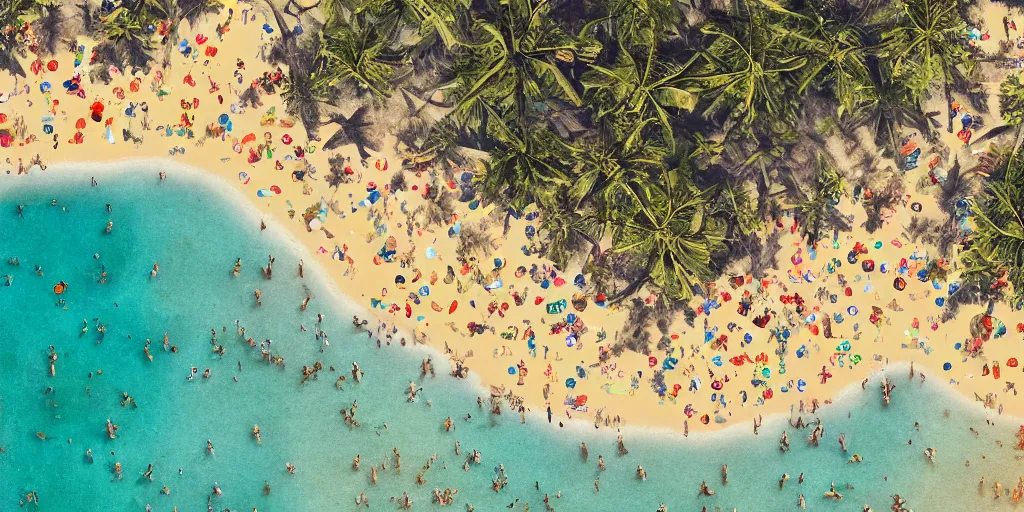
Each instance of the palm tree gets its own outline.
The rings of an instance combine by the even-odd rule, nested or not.
[[[555,199],[554,188],[569,184],[569,177],[565,171],[566,151],[555,135],[545,129],[532,129],[506,125],[493,110],[487,107],[492,121],[489,125],[495,133],[498,143],[486,165],[487,171],[479,180],[485,195],[501,200],[516,211],[522,211],[531,202],[550,203]]]
[[[101,17],[102,31],[107,40],[98,46],[108,46],[119,59],[115,63],[122,66],[144,68],[148,67],[153,58],[150,53],[154,48],[153,40],[154,26],[160,21],[168,18],[166,7],[160,0],[124,0],[121,5],[105,16]],[[99,53],[110,53],[112,51],[100,48]]]
[[[456,25],[457,19],[463,16],[468,9],[470,2],[466,0],[363,0],[353,10],[355,15],[369,14],[379,23],[386,25],[399,25],[406,26],[416,31],[420,39],[430,42],[440,41],[446,49],[451,49],[460,42]]]
[[[871,66],[871,80],[865,90],[862,103],[856,107],[853,116],[853,124],[866,126],[870,129],[878,145],[884,147],[886,152],[896,159],[898,166],[902,168],[903,162],[897,157],[900,153],[900,133],[903,126],[913,126],[923,133],[929,132],[931,128],[927,120],[921,111],[917,97],[905,82],[894,77],[891,64],[880,59]]]
[[[969,236],[970,249],[962,255],[965,279],[991,282],[1006,271],[1006,279],[1014,286],[1014,300],[1019,300],[1024,294],[1024,221],[1021,216],[1020,204],[1024,204],[1024,168],[1019,158],[1005,161],[1013,166],[1005,167],[1002,180],[991,180],[986,183],[985,192],[974,200],[972,209],[975,216],[976,230]]]
[[[686,81],[692,81],[703,91],[700,96],[712,99],[703,112],[708,117],[724,113],[748,127],[760,118],[769,123],[780,122],[788,124],[795,121],[798,102],[796,93],[798,72],[808,64],[809,58],[795,52],[794,39],[784,31],[776,30],[784,24],[779,22],[780,13],[762,6],[768,1],[738,2],[735,15],[701,27],[701,32],[713,38],[702,53],[706,62],[696,74],[686,77]]]
[[[209,14],[218,14],[224,5],[220,0],[173,0],[175,6],[181,18],[188,20],[192,28],[196,27],[197,21]]]
[[[1006,126],[1015,127],[1016,131],[1015,141],[1010,153],[1011,157],[1017,155],[1024,138],[1024,86],[1018,74],[1010,74],[1000,85],[999,104],[1000,114],[1004,121]],[[987,133],[992,133],[996,131],[997,127]]]
[[[671,0],[607,0],[608,17],[611,23],[611,38],[621,43],[624,48],[635,45],[652,46],[665,37],[665,33],[673,29],[675,24],[679,20],[680,10]]]
[[[34,5],[33,0],[8,0],[0,3],[0,69],[7,70],[10,74],[25,77],[26,73],[18,59],[18,53],[22,51],[20,33],[24,23],[24,19],[30,12]]]
[[[827,14],[818,12],[811,6],[808,14],[792,14],[799,22],[799,28],[793,32],[795,38],[802,43],[800,49],[808,55],[808,64],[802,72],[803,76],[797,93],[801,94],[813,85],[830,92],[832,97],[838,102],[837,117],[842,118],[844,114],[853,114],[855,108],[865,100],[865,91],[870,88],[869,58],[876,48],[869,44],[874,27],[866,23],[862,16],[856,16],[848,22],[829,18]]]
[[[549,16],[550,0],[540,0],[535,4],[529,0],[487,0],[475,23],[471,41],[461,44],[462,50],[455,63],[456,78],[454,84],[457,107],[453,114],[460,124],[471,129],[480,129],[487,115],[484,105],[488,105],[501,112],[511,112],[515,121],[522,126],[527,125],[529,114],[534,110],[533,101],[553,97],[563,98],[578,106],[583,103],[574,85],[560,65],[578,61],[589,62],[596,58],[601,46],[591,39],[573,36],[562,29]]]
[[[289,25],[273,0],[264,0],[272,15],[280,33],[280,37],[270,52],[271,63],[282,62],[286,64],[288,76],[281,93],[290,114],[297,116],[302,123],[309,139],[316,139],[320,128],[321,104],[328,97],[314,87],[314,78],[311,73],[314,55],[318,54],[320,38],[311,38],[309,45],[300,45],[294,30]]]
[[[565,269],[571,256],[579,251],[584,243],[589,244],[588,260],[583,263],[582,268],[586,269],[588,263],[599,264],[601,256],[601,251],[598,239],[593,234],[600,232],[600,222],[591,215],[582,213],[566,208],[565,210],[543,215],[540,227],[541,232],[546,234],[548,245],[546,256],[552,260],[558,268]]]
[[[821,238],[821,233],[831,222],[834,216],[834,207],[838,202],[845,189],[845,181],[836,171],[834,162],[829,157],[822,153],[818,153],[816,157],[816,165],[817,169],[813,190],[802,199],[797,206],[797,209],[804,233],[812,244],[816,244]]]
[[[696,54],[683,66],[656,57],[656,48],[653,44],[642,48],[642,53],[635,58],[625,47],[621,49],[616,67],[608,68],[594,64],[589,65],[590,71],[580,79],[589,96],[588,101],[599,106],[597,116],[633,116],[642,124],[653,118],[660,127],[663,141],[670,148],[674,147],[674,137],[669,109],[693,110],[697,102],[697,95],[677,87],[688,68],[697,59]]]
[[[893,14],[895,19],[893,28],[883,34],[884,56],[893,60],[893,75],[896,79],[905,80],[918,95],[923,94],[935,80],[941,80],[948,109],[951,104],[951,93],[950,88],[961,68],[966,75],[973,71],[974,64],[962,42],[966,24],[960,12],[958,0],[903,0],[896,4]],[[949,116],[947,130],[953,133],[953,118]]]
[[[631,189],[626,189],[633,197],[634,207],[620,215],[613,236],[613,253],[629,253],[642,259],[640,276],[611,299],[616,302],[628,297],[650,281],[669,299],[687,299],[693,296],[694,288],[715,277],[710,268],[712,255],[723,248],[723,226],[706,214],[708,197],[707,191],[700,191],[677,171],[669,171],[660,182],[641,189],[638,194]]]
[[[391,87],[390,80],[397,68],[407,62],[401,53],[392,49],[396,42],[395,24],[381,24],[367,16],[353,15],[346,20],[331,19],[319,35],[319,47],[313,62],[311,75],[314,87],[318,94],[325,95],[331,94],[337,86],[351,80],[362,90],[370,92],[374,98],[381,99],[390,96]]]
[[[664,145],[655,140],[645,140],[642,136],[645,123],[642,122],[628,129],[613,130],[591,139],[578,140],[573,144],[565,143],[575,164],[572,170],[572,185],[568,188],[569,210],[576,210],[586,205],[592,205],[600,211],[613,209],[622,203],[621,199],[625,199],[625,188],[639,189],[652,180],[659,178],[664,170],[664,161],[668,153]]]
[[[39,50],[42,55],[52,55],[56,54],[65,31],[65,15],[62,7],[62,3],[58,0],[35,0],[38,17],[32,24],[32,29],[39,44]]]

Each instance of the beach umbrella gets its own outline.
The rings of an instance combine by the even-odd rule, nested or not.
[[[48,135],[52,134],[54,130],[53,126],[49,124],[44,124],[43,129],[44,134]]]
[[[458,307],[458,302],[457,300],[453,300],[450,305],[448,310],[449,314],[451,314],[455,312]]]
[[[228,114],[226,113],[222,113],[218,118],[218,123],[223,126],[227,124],[229,122],[230,118]]]
[[[45,81],[40,84],[40,92],[45,93],[49,92],[51,90],[52,86],[49,81]]]
[[[76,122],[75,126],[77,130],[81,130],[85,128],[86,126],[86,120],[83,118],[79,118]]]
[[[567,388],[571,389],[575,388],[576,384],[576,380],[573,378],[567,378],[565,382],[566,389]]]
[[[54,72],[58,70],[59,65],[57,61],[55,60],[50,60],[47,64],[47,69],[52,72]]]
[[[425,297],[430,295],[430,290],[428,286],[424,285],[419,288],[418,292],[420,296]]]
[[[400,274],[395,277],[394,281],[396,285],[403,285],[406,283],[406,279],[402,274],[401,276]]]

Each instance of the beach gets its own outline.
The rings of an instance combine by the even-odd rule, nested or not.
[[[2,328],[11,342],[4,345],[3,399],[0,468],[8,477],[0,490],[7,508],[34,490],[44,509],[195,509],[210,498],[216,509],[303,510],[327,506],[345,508],[363,491],[375,508],[387,508],[389,498],[408,491],[418,507],[429,502],[433,488],[457,488],[456,509],[495,510],[514,502],[541,507],[545,493],[556,510],[653,510],[661,502],[672,510],[704,507],[731,510],[789,509],[805,493],[809,507],[829,506],[822,496],[833,479],[846,501],[881,508],[898,492],[917,510],[967,510],[981,502],[990,510],[1010,509],[1010,500],[991,501],[988,486],[997,480],[1012,488],[1016,421],[992,417],[950,393],[937,379],[908,379],[909,366],[893,364],[884,375],[897,384],[891,405],[884,407],[876,374],[864,390],[852,383],[837,398],[837,405],[803,418],[810,424],[820,417],[826,434],[817,448],[806,441],[811,428],[793,428],[784,417],[766,417],[756,437],[745,425],[684,437],[667,429],[623,428],[626,455],[618,454],[615,431],[574,423],[555,433],[534,413],[523,426],[513,410],[494,416],[474,402],[487,391],[478,384],[445,376],[421,377],[419,366],[427,352],[386,345],[380,348],[349,320],[364,308],[331,291],[320,279],[318,264],[305,267],[304,278],[286,270],[308,255],[273,223],[264,232],[251,223],[255,211],[209,176],[195,170],[174,169],[165,182],[152,182],[143,163],[134,168],[89,168],[98,179],[118,183],[85,189],[67,175],[35,176],[3,187],[3,208],[26,203],[25,218],[5,217],[0,224],[11,248],[23,256],[11,287],[4,288]],[[283,368],[266,362],[247,338],[272,340],[271,351],[285,359]],[[361,382],[334,383],[355,359],[366,373]],[[268,281],[257,267],[265,252],[275,256],[278,272]],[[301,384],[299,369],[318,360],[325,366],[318,377]],[[497,494],[490,489],[498,464],[504,465],[510,483]],[[313,332],[318,313],[331,342],[322,353]],[[357,426],[347,425],[336,409],[349,407],[358,400]],[[439,456],[420,486],[413,479],[434,453]],[[410,379],[423,389],[414,403],[404,397]],[[48,345],[59,353],[54,376],[48,376]],[[782,430],[788,431],[793,448],[781,453],[777,443]],[[264,305],[256,307],[249,293],[254,286],[264,290]],[[716,495],[698,498],[699,481],[706,480]],[[107,418],[120,427],[112,440],[103,429]],[[938,448],[934,466],[920,452],[926,447]],[[462,466],[475,450],[482,452],[482,463]],[[785,471],[793,478],[781,491],[775,482]],[[232,262],[243,258],[242,275],[232,276]],[[380,465],[377,485],[371,484],[369,466]],[[401,450],[402,470],[397,473],[392,448]],[[305,312],[297,307],[308,293],[315,297]],[[68,289],[57,297],[51,288],[60,279]],[[168,220],[165,209],[181,207],[183,214]],[[124,467],[121,481],[110,470],[116,461]],[[158,276],[149,276],[150,261],[161,262]],[[114,218],[116,230],[105,234],[104,220]],[[729,467],[728,485],[719,478],[723,463]],[[648,480],[636,478],[636,465],[643,465]],[[139,476],[152,463],[154,481]],[[174,351],[159,348],[165,332]],[[582,459],[579,442],[589,446],[589,460]],[[841,433],[849,446],[845,454],[836,440]],[[47,241],[35,235],[40,228],[53,234]],[[442,425],[447,417],[456,424],[450,433]],[[351,467],[357,453],[362,459],[359,471]],[[109,274],[106,283],[97,282],[102,268]],[[865,462],[847,464],[854,452]],[[259,443],[249,430],[261,427]],[[80,334],[83,316],[90,329]],[[223,494],[210,496],[215,483]],[[239,336],[234,320],[247,330]],[[44,277],[30,271],[41,265]]]
[[[981,475],[999,478],[1009,491],[1016,480],[1012,438],[1024,419],[1024,399],[1016,396],[1024,325],[1009,301],[960,301],[967,289],[958,246],[975,227],[972,202],[995,140],[967,144],[975,118],[983,129],[999,126],[999,83],[1014,72],[993,60],[979,63],[984,108],[954,97],[957,135],[940,128],[928,141],[910,125],[897,134],[904,169],[894,169],[872,140],[844,154],[848,140],[823,133],[821,145],[837,158],[843,190],[826,208],[846,227],[824,229],[813,244],[791,207],[757,229],[762,248],[730,262],[692,301],[667,301],[650,282],[620,298],[630,279],[607,272],[622,257],[610,235],[579,243],[563,268],[544,255],[557,225],[537,204],[514,210],[482,192],[488,167],[486,152],[468,149],[462,167],[448,161],[423,162],[390,131],[444,102],[444,92],[422,99],[406,90],[366,106],[349,101],[326,108],[317,138],[311,139],[285,101],[288,72],[270,57],[284,29],[266,4],[225,1],[223,9],[174,24],[149,73],[108,63],[92,52],[101,43],[84,36],[38,60],[29,52],[21,63],[28,76],[0,74],[0,293],[3,332],[16,333],[7,371],[17,384],[5,395],[3,415],[18,418],[2,427],[7,457],[0,457],[19,476],[4,492],[22,495],[39,485],[45,500],[66,500],[64,506],[101,497],[83,489],[106,488],[109,472],[78,465],[86,448],[95,449],[95,465],[122,462],[131,473],[157,459],[160,474],[185,478],[183,503],[198,507],[214,482],[241,489],[242,498],[220,506],[249,508],[267,498],[274,509],[297,510],[346,504],[366,489],[369,468],[399,444],[409,463],[370,494],[375,505],[416,489],[417,502],[430,502],[433,477],[416,487],[411,481],[434,452],[465,502],[493,511],[519,497],[539,508],[541,494],[565,490],[561,510],[627,510],[629,495],[642,487],[645,511],[661,504],[757,510],[758,492],[774,492],[783,466],[791,476],[806,472],[808,504],[823,502],[828,480],[847,474],[854,487],[846,493],[875,507],[884,507],[887,496],[957,482],[942,492],[913,494],[912,507],[927,511],[950,501],[969,511]],[[776,442],[785,420],[828,418],[824,443],[837,452],[835,437],[897,439],[918,435],[912,424],[922,418],[921,440],[891,451],[887,445],[859,448],[866,462],[847,466],[848,453],[825,455],[802,449],[809,431],[792,436],[797,451],[780,455]],[[998,53],[996,31],[1017,12],[979,1],[979,52]],[[500,453],[464,475],[444,419],[472,432],[461,449]],[[127,510],[164,497],[157,485],[143,487],[148,498],[123,490],[90,501]],[[562,474],[552,458],[578,458],[581,439],[592,446],[589,464]],[[949,206],[944,188],[953,168],[972,181]],[[74,483],[47,482],[45,487],[29,475],[73,467]],[[605,451],[610,473],[593,501],[596,454]],[[108,456],[104,420],[116,412],[122,431]],[[336,379],[349,373],[353,357],[366,372],[368,383],[354,384]],[[204,454],[202,442],[217,431],[232,449]],[[514,477],[500,494],[488,490],[504,462]],[[133,393],[146,417],[116,407],[122,392]],[[365,468],[350,473],[352,446],[367,446]],[[625,433],[630,455],[613,465],[617,431]],[[954,250],[944,255],[938,233],[955,223]],[[718,466],[726,463],[737,471],[730,488],[718,485]],[[47,347],[58,355],[54,385],[46,384]],[[182,354],[157,353],[164,333],[182,348]],[[104,317],[111,320],[110,341],[92,346]],[[945,113],[943,94],[931,94],[922,108]],[[892,379],[891,408],[882,405],[882,375]],[[721,443],[724,462],[709,459],[703,443]],[[253,345],[236,333],[236,321],[259,333]],[[254,445],[252,426],[283,446]],[[206,342],[213,328],[226,354],[211,354]],[[693,501],[701,479],[719,489]],[[921,450],[935,446],[941,462],[933,467]],[[259,468],[229,478],[216,468]],[[286,18],[316,30],[316,16]],[[168,439],[165,452],[150,456],[144,449]],[[258,498],[263,479],[275,485],[270,497]],[[429,357],[438,381],[419,371]],[[635,478],[640,463],[651,476],[649,484]],[[335,135],[347,143],[324,150]],[[892,200],[870,213],[880,195]],[[148,359],[139,338],[152,340]],[[699,465],[668,462],[700,457]],[[323,496],[337,478],[347,483]]]
[[[130,78],[115,76],[109,85],[87,85],[87,99],[50,93],[61,104],[54,107],[39,95],[40,82],[57,82],[73,64],[72,54],[57,54],[58,72],[31,76],[28,95],[8,99],[8,123],[50,116],[59,142],[56,150],[40,140],[15,148],[25,164],[37,152],[48,165],[75,161],[115,162],[128,158],[161,158],[194,166],[228,181],[261,211],[260,217],[278,222],[319,260],[343,293],[366,306],[380,300],[378,316],[440,350],[446,346],[461,357],[472,351],[465,364],[488,385],[504,386],[523,398],[531,411],[553,410],[560,419],[603,412],[603,417],[640,425],[699,430],[749,422],[753,416],[786,412],[801,400],[825,402],[839,389],[883,367],[888,360],[911,362],[935,373],[970,398],[995,393],[1005,412],[1021,414],[1022,401],[1001,391],[1004,385],[982,378],[977,359],[964,360],[953,346],[971,337],[969,323],[984,307],[963,307],[954,321],[936,322],[942,309],[933,302],[955,279],[955,272],[943,283],[921,283],[913,278],[905,291],[895,292],[889,277],[875,272],[875,282],[862,282],[859,269],[841,268],[834,277],[825,268],[832,257],[843,263],[857,241],[870,249],[867,258],[893,268],[916,252],[922,266],[935,259],[927,244],[913,244],[904,233],[915,201],[923,204],[923,217],[937,214],[928,194],[911,193],[882,229],[871,234],[839,233],[838,248],[819,247],[814,257],[790,230],[793,219],[782,219],[778,270],[768,272],[769,287],[759,286],[756,280],[733,289],[725,277],[716,286],[734,297],[730,303],[721,296],[706,329],[675,319],[665,333],[653,333],[677,340],[674,352],[645,354],[625,351],[601,365],[601,355],[620,337],[631,337],[624,308],[594,306],[595,295],[613,291],[573,286],[579,268],[556,272],[547,290],[529,276],[514,278],[514,268],[542,267],[545,261],[516,249],[531,244],[525,233],[540,221],[512,220],[506,237],[494,205],[456,202],[456,215],[435,226],[418,217],[411,235],[401,211],[412,213],[425,202],[421,194],[430,185],[454,196],[464,194],[456,184],[401,170],[399,156],[385,150],[394,144],[386,139],[362,167],[352,145],[338,152],[306,151],[303,160],[320,172],[295,180],[291,172],[305,166],[282,143],[276,158],[247,163],[247,151],[232,152],[232,143],[247,133],[268,134],[275,145],[286,135],[299,147],[300,129],[267,124],[270,117],[287,119],[279,95],[261,95],[262,106],[236,114],[215,99],[231,89],[236,66],[227,55],[240,55],[247,41],[271,39],[258,23],[232,22],[230,32],[205,44],[218,46],[217,57],[194,59],[176,53],[158,88],[146,77],[139,91],[120,100],[108,91],[130,89]],[[834,324],[833,340],[798,330],[788,352],[804,346],[809,357],[786,357],[786,374],[768,377],[766,385],[749,387],[739,383],[750,367],[717,366],[707,348],[697,353],[706,337],[731,336],[732,351],[718,349],[719,362],[744,353],[752,360],[760,353],[777,361],[768,329],[752,329],[734,309],[744,289],[759,297],[751,317],[766,307],[785,315],[779,298],[797,293],[810,300],[824,283],[838,291],[838,274],[842,274],[855,294],[834,303],[822,302],[822,312],[847,316],[848,306],[857,306],[863,316],[841,326]],[[476,262],[483,285],[496,278],[506,285],[491,291],[468,280],[477,272],[455,260],[459,239],[451,231],[483,222],[489,241]],[[236,128],[222,139],[197,135],[198,141],[153,130],[162,124],[175,123],[184,112],[197,132],[226,113]],[[115,136],[113,145],[105,139],[106,124],[89,121],[81,131],[74,125],[95,100],[110,104],[113,133],[125,128],[146,136],[138,145]],[[536,341],[525,341],[526,321],[564,322],[566,313],[551,315],[545,310],[562,299],[565,311],[577,314],[588,331],[568,348],[564,330],[531,323]],[[328,155],[346,156],[353,183],[330,187],[325,180]],[[375,266],[373,258],[392,235],[397,243],[396,254],[414,257],[412,268],[401,268],[398,259]],[[1012,344],[996,342],[986,349],[986,358],[1003,364],[1015,355]],[[679,359],[678,368],[664,374],[665,393],[658,393],[649,378],[664,368],[665,358]],[[322,199],[335,205],[326,212],[313,212],[325,230],[310,229],[302,217],[307,208],[318,209]],[[901,309],[884,309],[877,327],[863,321],[873,305],[886,306],[895,298]],[[405,297],[428,280],[435,281],[419,305]],[[407,190],[389,193],[387,187],[395,173],[406,174]],[[178,28],[186,33],[203,34],[227,15],[211,16],[198,29]],[[863,212],[845,199],[839,210],[853,214],[853,226],[861,225]],[[568,304],[577,293],[592,302],[586,312],[575,312]],[[1018,336],[1002,304],[993,314],[1009,326],[1008,338]],[[246,73],[257,76],[263,73],[259,58],[246,58]],[[495,330],[470,338],[466,328],[471,321]],[[747,332],[753,336],[752,349],[737,352],[737,344]],[[149,112],[126,116],[123,109],[145,102]],[[412,279],[418,269],[422,281],[397,288],[395,278]],[[530,374],[519,388],[516,370],[521,360]],[[354,272],[336,258],[335,246],[352,259]],[[822,383],[818,375],[823,364],[838,377]],[[458,271],[455,285],[443,283],[448,266]],[[82,132],[85,144],[67,144],[66,135]],[[720,393],[709,385],[728,376],[731,382]],[[584,406],[567,407],[562,401],[587,396]],[[373,187],[381,198],[368,209],[359,205],[373,195]],[[811,271],[814,283],[786,276]],[[930,354],[904,347],[917,343],[937,352]],[[206,83],[190,87],[182,75]],[[742,329],[733,333],[725,329],[733,321]],[[208,84],[219,84],[223,89],[208,93]],[[802,379],[806,391],[791,392]],[[694,378],[701,379],[700,389],[691,389]],[[495,258],[505,271],[493,272]],[[910,336],[911,328],[928,334]],[[852,349],[839,350],[846,339]],[[151,131],[140,131],[144,119]],[[524,304],[516,307],[513,292]],[[516,340],[502,340],[502,331]],[[699,299],[690,305],[699,312]],[[860,363],[847,363],[856,354]],[[798,254],[804,263],[792,264]]]

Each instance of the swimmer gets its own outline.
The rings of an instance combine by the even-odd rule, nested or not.
[[[924,450],[924,454],[933,465],[935,463],[934,458],[937,450],[932,447],[928,447]]]
[[[207,445],[206,450],[209,455],[214,456],[215,456],[215,453],[214,448],[212,444],[212,441],[208,439],[207,441]]]
[[[707,484],[706,481],[702,481],[699,491],[699,495],[707,496],[711,496],[715,495],[715,491],[710,489]]]
[[[843,496],[835,490],[834,480],[832,481],[830,487],[830,491],[826,492],[824,495],[825,498],[841,500]]]
[[[257,440],[257,444],[261,444],[261,431],[259,426],[258,424],[253,427],[252,432],[253,437]]]
[[[256,288],[253,294],[255,298],[257,306],[261,306],[262,304],[262,299],[261,301],[262,294],[261,290],[258,288]]]
[[[289,462],[286,462],[285,466],[287,471],[291,474],[294,475],[296,468],[296,467]]]
[[[789,473],[784,473],[780,479],[779,482],[779,489],[783,488],[785,483],[791,478],[788,474]]]
[[[606,470],[606,466],[603,457],[599,454],[598,461],[599,470],[604,471]]]
[[[157,277],[159,270],[159,265],[158,263],[154,263],[153,267],[150,274],[150,277],[153,278]]]

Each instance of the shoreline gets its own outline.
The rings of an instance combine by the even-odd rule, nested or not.
[[[363,313],[363,318],[380,318],[351,298],[327,270],[291,231],[274,216],[262,217],[263,212],[252,202],[248,200],[224,177],[188,163],[162,158],[137,157],[106,161],[72,162],[66,161],[49,164],[47,171],[35,171],[28,177],[6,182],[0,178],[0,191],[9,191],[24,187],[44,187],[55,182],[89,174],[97,176],[137,175],[144,172],[166,171],[168,178],[180,177],[194,182],[236,206],[233,211],[253,222],[264,220],[269,235],[279,237],[298,258],[303,260],[311,276],[328,279],[319,283],[331,296],[332,305],[345,315]],[[681,431],[667,426],[638,424],[633,421],[619,427],[594,428],[593,420],[577,417],[561,420],[564,426],[557,428],[552,424],[549,430],[613,439],[616,431],[643,439],[680,438],[675,442],[683,442],[691,436],[700,441],[728,440],[751,435],[749,423],[727,423],[716,429],[696,429],[684,438]],[[995,410],[986,408],[967,394],[969,390],[934,381],[941,376],[929,370],[927,385],[942,389],[947,396],[953,396],[966,410],[996,422],[1011,424],[1024,424],[1024,417],[1011,414],[989,414]],[[898,361],[875,368],[867,375],[869,389],[859,391],[872,394],[871,386],[876,385],[880,376],[901,371],[909,371],[910,362]],[[831,402],[820,409],[829,414],[844,401],[851,400],[861,382],[857,380],[847,383],[832,394]],[[762,429],[790,421],[792,411],[771,410],[762,415]],[[487,397],[489,385],[478,371],[471,371],[468,378],[460,379],[468,387]],[[447,359],[440,349],[432,345],[412,342],[401,348],[416,350],[439,361]],[[533,420],[526,423],[544,423],[544,412],[528,407],[526,415]],[[404,327],[399,327],[396,336],[407,336],[414,339]]]
[[[578,419],[591,426],[598,411],[627,425],[659,427],[679,434],[687,421],[691,433],[750,425],[751,417],[788,414],[791,402],[834,399],[847,383],[855,383],[881,369],[887,360],[911,362],[946,382],[959,381],[957,393],[996,393],[1006,412],[1024,417],[1024,400],[1001,390],[1003,382],[981,381],[982,363],[1006,362],[1021,341],[1010,321],[1017,315],[1001,303],[995,314],[1011,327],[1004,338],[985,344],[984,357],[960,363],[965,356],[954,344],[969,338],[971,317],[984,307],[966,305],[951,322],[933,321],[944,311],[932,302],[946,292],[909,276],[905,294],[894,292],[888,281],[894,277],[846,266],[835,275],[823,269],[831,257],[843,262],[854,242],[879,243],[869,257],[891,265],[918,249],[936,258],[932,245],[912,243],[904,230],[911,220],[940,217],[933,188],[913,189],[913,184],[926,177],[923,167],[899,176],[907,186],[906,200],[923,202],[923,214],[897,204],[877,232],[863,230],[864,208],[844,199],[837,208],[851,216],[851,227],[834,240],[839,249],[819,245],[815,262],[803,238],[792,235],[788,217],[765,229],[764,237],[777,237],[776,264],[767,268],[763,290],[755,282],[731,288],[728,277],[749,275],[739,262],[708,287],[707,297],[726,307],[707,318],[696,301],[687,304],[692,324],[676,309],[655,329],[654,293],[640,291],[636,308],[595,305],[597,293],[614,293],[615,285],[583,271],[579,257],[557,270],[534,250],[546,237],[542,219],[509,219],[509,231],[502,231],[503,209],[461,189],[462,168],[450,183],[435,170],[404,169],[391,132],[372,135],[381,151],[371,151],[362,168],[354,143],[326,151],[289,117],[280,93],[253,88],[259,100],[250,105],[235,102],[245,86],[234,59],[245,55],[247,79],[275,72],[272,64],[251,55],[253,42],[269,44],[259,23],[243,24],[235,12],[231,32],[215,41],[221,56],[198,62],[172,51],[162,77],[124,69],[107,83],[91,82],[88,63],[76,67],[71,52],[57,51],[58,72],[43,70],[18,83],[30,92],[9,97],[0,109],[25,129],[10,145],[7,181],[19,181],[13,169],[37,153],[57,172],[91,156],[101,157],[93,167],[127,162],[138,167],[183,166],[230,184],[272,230],[277,220],[292,241],[318,261],[337,243],[352,260],[352,276],[335,260],[317,262],[345,304],[398,327],[407,340],[426,335],[439,364],[445,344],[461,357],[474,352],[465,362],[484,389],[493,384],[522,396],[532,413],[541,414],[549,404],[554,418],[564,423]],[[818,315],[845,314],[848,322],[835,321],[832,338],[816,334],[821,323],[797,317],[779,295],[801,294]],[[333,241],[317,229],[307,232],[301,213],[324,198],[330,203],[324,227],[332,231]],[[39,91],[43,81],[58,85],[71,71],[81,73],[85,97]],[[212,33],[227,11],[178,28],[183,38]],[[785,325],[793,330],[784,372],[770,330]],[[586,330],[574,345],[565,337],[569,312],[581,320]],[[398,248],[393,262],[374,262],[385,239],[394,237]],[[871,308],[898,299],[902,306],[883,310],[883,321],[867,323]],[[644,319],[647,339],[634,345],[633,312]],[[464,232],[472,227],[479,244],[466,255],[460,253]],[[106,105],[107,123],[88,121],[94,101]],[[748,315],[735,312],[743,292],[756,294]],[[763,307],[773,311],[769,328],[751,324]],[[428,187],[450,198],[447,210],[428,197]],[[423,280],[406,288],[397,283],[421,270]],[[234,132],[216,131],[220,116],[229,116]],[[707,335],[725,336],[728,324],[729,346],[717,347]],[[589,301],[585,312],[567,304],[578,295]],[[826,285],[839,298],[830,302],[815,292]],[[836,365],[835,355],[857,356],[859,363]],[[13,90],[13,78],[0,76],[0,92]],[[835,375],[823,385],[815,375],[824,367]],[[847,171],[851,184],[868,175],[858,169]],[[118,136],[123,128],[140,139],[137,145]],[[530,371],[522,386],[517,386],[520,363]],[[580,409],[564,405],[565,399],[587,399]],[[279,187],[277,195],[257,198],[257,191]],[[188,122],[194,138],[172,129]],[[470,335],[471,324],[487,326],[483,335]],[[48,118],[54,144],[39,126]],[[669,357],[677,359],[678,367],[661,372]],[[519,269],[539,268],[536,274],[512,276]],[[429,279],[429,297],[414,294]],[[373,301],[394,305],[391,311],[376,309]],[[535,339],[525,340],[525,326],[535,329]],[[393,192],[387,187],[396,179],[406,184]],[[746,333],[754,336],[748,349],[740,341]],[[750,363],[727,363],[743,353]],[[800,281],[800,272],[810,272],[816,280]],[[197,84],[180,81],[187,70]],[[286,217],[286,200],[298,215]],[[488,290],[484,285],[499,281],[504,286]],[[408,253],[410,269],[398,263]],[[790,264],[800,254],[811,261]],[[846,282],[858,291],[842,294]],[[381,200],[368,201],[372,188]],[[832,347],[850,341],[853,349]],[[149,105],[140,113],[129,105]],[[354,172],[341,174],[347,161]],[[1007,364],[1004,380],[1014,379]],[[861,316],[846,313],[855,305]],[[324,128],[325,141],[334,128]]]

